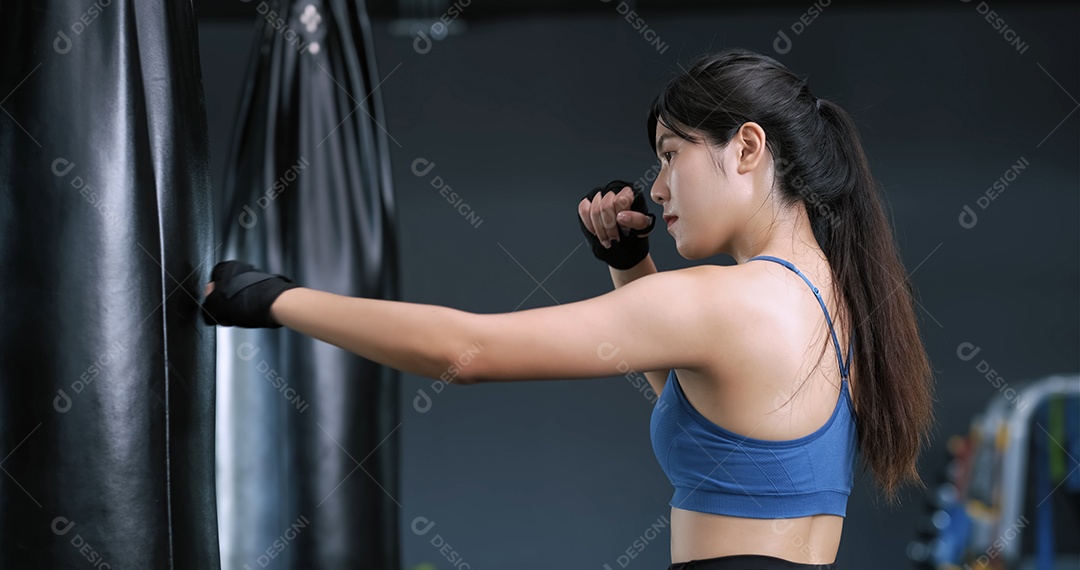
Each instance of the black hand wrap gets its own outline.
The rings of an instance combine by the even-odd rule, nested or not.
[[[204,301],[203,306],[204,321],[209,325],[236,326],[244,328],[282,328],[280,324],[273,320],[270,314],[270,307],[280,294],[289,289],[300,287],[285,276],[264,273],[259,271],[249,264],[231,260],[218,263],[212,270],[211,279],[214,283],[214,288]]]
[[[590,232],[579,215],[578,220],[582,231],[591,247],[594,256],[598,259],[617,269],[624,270],[632,268],[643,260],[649,253],[648,235],[655,225],[656,216],[649,212],[643,192],[634,189],[634,199],[631,205],[630,209],[649,216],[651,220],[649,226],[643,229],[628,229],[620,228],[621,238],[611,242],[611,248],[605,249],[596,235]],[[612,192],[618,193],[625,187],[629,186],[633,188],[632,184],[619,180],[614,180],[602,188],[596,187],[584,197],[591,201],[599,191],[605,194]]]

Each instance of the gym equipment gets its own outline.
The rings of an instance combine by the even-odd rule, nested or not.
[[[968,435],[949,438],[949,451],[952,457],[936,488],[931,489],[928,499],[928,514],[919,529],[919,539],[909,544],[908,555],[920,568],[940,570],[997,569],[1048,570],[1077,567],[1080,559],[1077,555],[1080,517],[1080,375],[1058,374],[1008,388],[995,395],[985,411],[973,419]],[[1055,505],[1064,505],[1069,512],[1055,512]]]

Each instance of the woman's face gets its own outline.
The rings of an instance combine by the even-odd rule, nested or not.
[[[755,201],[755,183],[763,170],[757,167],[762,161],[763,148],[755,148],[757,132],[751,132],[749,145],[744,130],[761,130],[756,124],[748,123],[722,148],[708,145],[704,141],[696,143],[688,141],[658,122],[656,131],[657,153],[661,163],[661,169],[650,191],[651,198],[664,208],[664,217],[677,216],[673,223],[668,223],[668,230],[675,240],[677,250],[685,259],[696,260],[723,253],[730,254],[750,230],[747,225],[754,213],[761,205],[761,195]],[[695,136],[704,137],[703,133],[690,129]],[[761,144],[765,135],[761,132]]]

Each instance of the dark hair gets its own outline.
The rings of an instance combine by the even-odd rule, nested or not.
[[[698,57],[687,71],[672,79],[653,100],[648,117],[649,142],[654,152],[657,121],[690,142],[702,141],[690,131],[703,132],[707,143],[724,146],[746,121],[761,125],[776,168],[780,202],[787,207],[804,201],[814,235],[834,271],[833,288],[841,302],[834,322],[846,322],[854,335],[855,396],[859,447],[864,469],[869,468],[891,504],[895,504],[899,487],[909,482],[925,489],[916,464],[932,429],[934,391],[932,370],[919,334],[913,303],[914,290],[901,259],[854,122],[839,105],[824,99],[818,100],[803,81],[773,58],[743,49],[733,49]]]

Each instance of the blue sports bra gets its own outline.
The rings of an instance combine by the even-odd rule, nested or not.
[[[846,515],[846,504],[852,488],[857,446],[856,415],[847,389],[853,346],[849,347],[847,365],[843,361],[840,345],[827,309],[816,287],[790,262],[776,257],[761,255],[750,259],[762,259],[780,263],[800,276],[810,286],[822,307],[833,338],[842,378],[840,394],[832,415],[825,424],[811,434],[792,440],[762,440],[735,433],[715,424],[697,411],[685,396],[673,369],[652,412],[650,430],[654,454],[675,490],[670,505],[681,509],[732,516],[756,518],[790,518],[820,514]]]

